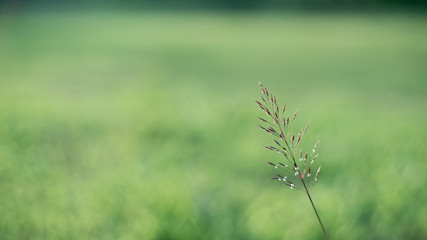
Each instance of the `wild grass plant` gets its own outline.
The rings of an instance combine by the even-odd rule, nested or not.
[[[259,84],[262,92],[261,101],[256,101],[261,110],[267,114],[267,119],[260,117],[261,125],[258,126],[265,132],[274,136],[274,146],[264,146],[269,150],[279,153],[283,156],[284,161],[270,162],[266,162],[278,170],[277,175],[270,179],[277,180],[291,189],[295,189],[306,193],[315,213],[324,235],[327,240],[328,238],[326,231],[310,194],[310,190],[314,183],[317,182],[321,166],[315,168],[313,164],[319,155],[316,151],[319,141],[317,141],[311,151],[307,152],[303,150],[300,144],[309,127],[309,123],[296,134],[292,127],[297,115],[298,111],[291,115],[285,114],[286,104],[279,108],[277,103],[276,96],[272,95],[260,82]]]

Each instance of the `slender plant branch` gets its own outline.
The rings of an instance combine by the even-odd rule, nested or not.
[[[319,215],[309,192],[301,174],[299,169],[296,171],[298,171],[300,178],[301,181],[303,185],[305,191],[315,212],[317,218],[322,229],[324,235],[327,240],[329,239],[328,237],[325,229]],[[292,158],[295,164],[295,161],[294,154],[292,154]],[[287,145],[289,149],[289,146],[287,142],[286,142]]]
[[[327,240],[329,239],[327,235],[326,231],[321,220],[316,208],[314,204],[307,188],[306,185],[302,179],[301,180],[302,182],[307,195],[314,210],[320,225],[323,231],[323,233],[325,237]]]
[[[317,181],[317,177],[320,170],[320,165],[315,175],[314,181],[312,181],[311,175],[312,165],[318,156],[317,153],[313,158],[318,142],[316,143],[308,159],[308,152],[303,155],[303,151],[299,144],[310,124],[309,122],[305,128],[300,130],[297,136],[291,133],[292,128],[291,127],[297,115],[297,111],[292,117],[290,116],[286,118],[285,113],[286,103],[283,107],[282,111],[279,110],[275,96],[271,95],[266,88],[264,88],[260,82],[260,86],[263,94],[261,97],[263,103],[256,101],[260,108],[268,115],[272,122],[266,120],[260,117],[261,122],[267,124],[267,126],[258,125],[260,128],[266,132],[280,139],[285,145],[280,144],[277,140],[273,141],[280,147],[266,146],[267,149],[271,150],[284,155],[284,156],[292,166],[289,166],[280,162],[276,164],[269,162],[268,163],[276,168],[284,168],[286,172],[292,174],[289,176],[283,176],[279,174],[271,179],[276,179],[292,189],[302,190],[303,188],[309,199],[321,227],[326,240],[328,240],[328,236],[309,192],[307,185],[313,184]],[[302,172],[300,168],[302,163],[298,164],[295,158],[298,149],[300,149],[300,162],[304,161],[302,168]],[[302,186],[298,185],[298,181],[296,175],[301,182]],[[310,160],[309,164],[307,164],[307,159]]]

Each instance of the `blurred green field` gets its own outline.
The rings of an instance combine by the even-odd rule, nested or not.
[[[318,139],[322,170],[312,195],[331,239],[427,239],[427,194],[425,190],[427,163],[427,17],[419,15],[399,14],[375,14],[249,13],[116,13],[51,13],[3,14],[0,20],[0,239],[107,239],[323,239],[321,230],[305,195],[268,180],[275,172],[264,162],[278,160],[276,155],[264,149],[273,140],[257,129],[257,116],[261,114],[254,101],[259,95],[258,80],[262,83],[293,111],[298,108],[300,125],[312,121],[305,143],[312,144]]]

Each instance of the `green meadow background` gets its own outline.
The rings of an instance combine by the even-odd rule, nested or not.
[[[278,97],[278,102],[287,104],[289,113],[299,110],[297,121],[301,126],[312,121],[304,143],[310,147],[320,138],[318,161],[322,168],[312,196],[331,239],[427,239],[427,150],[427,17],[422,14],[397,13],[281,12],[205,12],[73,11],[43,13],[29,12],[0,14],[0,239],[53,239],[186,239],[324,239],[311,205],[303,192],[292,190],[269,179],[276,173],[266,162],[280,160],[280,156],[262,147],[272,143],[272,138],[259,130],[257,116],[263,116],[255,102],[260,94],[259,81]]]

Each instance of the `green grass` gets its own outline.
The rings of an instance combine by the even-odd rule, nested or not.
[[[1,16],[0,25],[0,239],[322,239],[322,233],[305,196],[268,180],[274,171],[264,162],[276,160],[277,156],[262,148],[272,140],[257,129],[257,115],[261,114],[254,101],[260,93],[257,85],[259,80],[293,111],[298,108],[300,125],[312,121],[305,143],[312,144],[318,139],[322,171],[313,192],[313,198],[331,239],[427,239],[427,195],[425,189],[427,118],[427,18],[413,15],[276,14],[174,13],[79,13],[53,14],[29,13]]]

